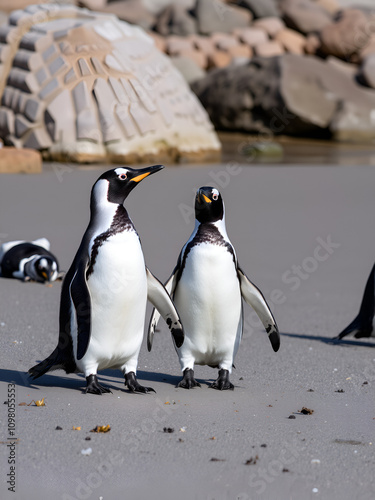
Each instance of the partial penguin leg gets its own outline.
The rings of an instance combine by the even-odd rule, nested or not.
[[[87,386],[86,387],[85,393],[89,393],[96,394],[100,395],[104,393],[112,393],[112,392],[109,388],[102,385],[99,382],[96,374],[90,374],[90,375],[86,377]]]
[[[190,368],[186,368],[183,372],[183,379],[178,383],[176,387],[181,387],[186,389],[190,389],[194,387],[201,387],[200,383],[197,382],[194,377],[194,370]]]
[[[216,381],[208,387],[220,390],[228,390],[228,389],[232,390],[234,389],[234,385],[230,382],[229,377],[229,371],[225,369],[220,369],[219,371],[219,375]]]

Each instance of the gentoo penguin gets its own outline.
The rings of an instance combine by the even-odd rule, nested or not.
[[[45,238],[41,238],[32,242],[22,241],[13,241],[2,244],[0,251],[0,260],[1,276],[8,278],[17,278],[26,281],[32,280],[43,283],[54,281],[61,276],[57,259],[50,251],[50,242]]]
[[[130,391],[146,393],[154,389],[141,386],[136,379],[137,361],[142,342],[147,298],[158,309],[170,328],[177,348],[182,346],[184,335],[178,314],[165,288],[146,267],[139,237],[123,203],[134,187],[146,177],[163,169],[163,165],[156,165],[144,169],[116,168],[103,173],[93,186],[91,194],[91,214],[90,221],[74,260],[63,281],[60,305],[60,329],[58,345],[49,357],[29,370],[31,377],[36,378],[51,370],[62,368],[68,373],[83,372],[87,382],[86,392],[97,394],[111,391],[98,382],[97,371],[109,368],[120,368],[123,372],[126,385]]]
[[[224,204],[220,192],[212,187],[201,187],[197,192],[195,200],[195,214],[196,218],[194,231],[180,253],[177,264],[165,286],[173,299],[184,325],[185,337],[184,345],[176,348],[184,377],[177,386],[189,389],[200,385],[194,378],[194,364],[205,365],[219,369],[218,379],[209,387],[222,390],[234,388],[229,378],[242,335],[243,326],[242,297],[256,312],[266,329],[274,351],[278,351],[280,343],[279,332],[274,318],[261,292],[246,276],[238,265],[235,251],[226,233]],[[153,310],[148,333],[148,349],[151,350],[155,328],[159,317],[157,312]]]
[[[371,337],[373,332],[373,320],[375,312],[375,299],[374,295],[375,289],[375,264],[374,264],[366,284],[362,301],[358,315],[356,317],[334,340],[339,340],[351,333],[354,333],[354,338],[360,338]]]

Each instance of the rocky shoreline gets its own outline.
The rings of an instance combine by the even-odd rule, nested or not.
[[[147,0],[126,0],[118,1],[96,0],[66,1],[54,5],[53,17],[62,21],[50,31],[55,40],[56,59],[47,61],[44,69],[50,75],[51,85],[61,68],[68,72],[58,84],[60,96],[38,88],[41,71],[40,54],[23,53],[31,48],[23,43],[19,54],[18,42],[12,44],[10,34],[26,25],[25,17],[48,11],[48,6],[28,7],[30,0],[16,0],[11,7],[19,8],[1,28],[0,61],[3,72],[2,100],[0,110],[0,135],[5,145],[38,149],[47,158],[59,161],[145,161],[158,155],[177,161],[215,159],[220,151],[220,143],[213,129],[254,134],[262,140],[281,135],[373,144],[375,136],[375,9],[370,2],[329,0]],[[113,60],[117,45],[108,38],[103,45],[80,27],[79,44],[74,42],[74,24],[63,35],[64,15],[90,20],[94,24],[125,21],[130,28],[134,54],[122,54],[120,63]],[[100,80],[104,78],[138,79],[143,95],[135,106],[134,89],[129,88],[126,97]],[[79,51],[90,57],[90,46],[103,51],[100,65],[89,62],[78,69],[78,80],[69,79]],[[75,110],[72,123],[57,123],[61,109],[69,107],[71,98],[66,96],[66,89],[73,94]],[[144,85],[151,61],[163,69],[163,88],[153,85],[161,75],[152,70],[153,86]],[[34,94],[28,106],[29,95],[20,97],[24,79],[35,80],[34,74],[26,75],[26,71],[38,73],[35,89],[25,89]],[[77,109],[76,96],[79,79],[84,80],[87,101],[85,109]],[[143,28],[155,44],[146,53],[139,48],[144,41],[137,26]],[[0,12],[9,12],[9,3],[0,0]],[[35,25],[30,29],[36,31],[43,29]],[[58,96],[63,104],[55,105]],[[91,74],[98,75],[93,84]],[[179,134],[184,128],[189,134]],[[73,137],[74,126],[78,135]]]

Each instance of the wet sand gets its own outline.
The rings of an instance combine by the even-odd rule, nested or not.
[[[209,367],[196,367],[196,376],[202,387],[190,391],[174,388],[181,375],[179,365],[167,328],[161,321],[151,354],[144,344],[139,357],[139,382],[153,387],[157,394],[135,395],[125,389],[121,372],[108,370],[100,373],[100,380],[110,386],[113,393],[100,396],[83,394],[84,376],[55,371],[31,383],[25,374],[31,366],[49,354],[57,343],[60,282],[47,286],[0,278],[0,342],[1,348],[0,401],[7,401],[9,384],[14,381],[16,394],[15,439],[16,494],[8,492],[9,455],[7,405],[1,405],[1,498],[111,499],[174,499],[220,500],[373,499],[375,492],[375,339],[361,340],[349,338],[337,345],[329,341],[357,315],[366,281],[374,261],[375,169],[369,165],[315,166],[239,164],[231,154],[219,165],[171,166],[141,183],[125,203],[141,238],[147,265],[163,281],[173,269],[180,249],[193,229],[192,205],[196,187],[215,184],[221,190],[226,204],[227,229],[242,268],[264,293],[274,313],[281,332],[281,349],[274,354],[265,332],[257,324],[248,305],[244,307],[245,331],[231,378],[236,390],[220,392],[207,388],[218,374]],[[0,241],[47,237],[64,270],[69,267],[89,219],[89,190],[100,173],[110,167],[77,167],[47,163],[41,175],[2,175],[0,181]],[[105,434],[89,433],[96,425],[111,425],[111,431]],[[46,406],[20,405],[44,398]],[[315,411],[310,416],[299,413],[304,406]]]

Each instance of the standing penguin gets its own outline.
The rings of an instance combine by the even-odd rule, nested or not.
[[[98,382],[97,371],[109,368],[119,368],[123,371],[126,386],[133,392],[148,392],[154,389],[141,386],[136,379],[137,362],[143,336],[147,297],[159,311],[168,324],[177,347],[181,347],[184,336],[178,314],[165,288],[146,267],[139,237],[123,204],[131,190],[146,177],[163,169],[162,164],[143,169],[116,168],[102,174],[92,188],[90,205],[91,211],[90,221],[74,260],[63,282],[60,306],[60,331],[58,345],[48,358],[29,370],[31,377],[36,378],[51,370],[62,368],[68,373],[84,372],[87,383],[86,392],[97,394],[111,391]]]
[[[374,264],[366,284],[359,312],[353,321],[336,337],[332,340],[341,340],[350,333],[354,333],[354,338],[368,338],[372,336],[373,332],[373,320],[375,312],[375,264]]]
[[[185,340],[183,346],[177,349],[183,375],[182,379],[177,386],[189,389],[200,385],[194,378],[194,364],[205,365],[220,369],[218,379],[209,387],[221,390],[234,388],[229,378],[242,335],[243,326],[242,297],[256,312],[266,329],[274,351],[278,351],[280,344],[279,332],[273,316],[260,290],[250,282],[238,265],[235,251],[226,233],[224,205],[221,195],[217,189],[210,187],[201,187],[197,192],[195,202],[195,214],[196,218],[194,231],[180,253],[177,264],[171,276],[165,285],[176,305],[185,328]],[[160,315],[153,310],[148,333],[148,349],[151,350],[155,328]]]
[[[16,278],[24,281],[51,282],[61,277],[61,273],[59,273],[59,267],[57,259],[50,251],[50,242],[45,238],[41,238],[32,242],[22,241],[13,241],[2,244],[0,250],[0,262],[1,276],[8,278]]]

